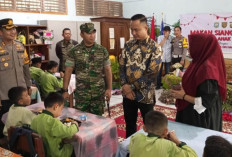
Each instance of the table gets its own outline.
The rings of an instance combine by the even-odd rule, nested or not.
[[[0,156],[2,157],[6,156],[4,157],[22,157],[22,156],[14,153],[9,150],[8,150],[4,148],[0,147]]]
[[[117,127],[115,121],[109,118],[107,118],[89,113],[87,113],[74,109],[75,108],[64,107],[62,114],[62,115],[58,118],[63,119],[67,117],[71,117],[75,119],[80,119],[79,116],[85,114],[87,117],[87,121],[83,122],[82,123],[80,129],[79,127],[79,132],[78,132],[74,135],[74,139],[76,141],[72,143],[74,147],[76,157],[112,157],[116,155],[118,144]],[[44,106],[43,102],[40,102],[26,107],[30,108],[28,109],[33,109],[44,108]],[[7,113],[3,115],[2,120],[5,123],[7,115]]]
[[[194,149],[199,157],[202,157],[203,153],[203,150],[205,145],[205,141],[208,136],[214,135],[218,135],[223,137],[228,140],[232,143],[232,135],[208,129],[206,129],[189,125],[181,123],[170,121],[168,121],[168,126],[169,130],[175,130],[176,133],[179,140],[187,143],[187,145]],[[116,157],[126,157],[127,153],[129,153],[128,146],[130,142],[130,137],[126,139],[126,140],[119,144],[117,152]],[[146,134],[143,130],[140,130],[137,132]]]

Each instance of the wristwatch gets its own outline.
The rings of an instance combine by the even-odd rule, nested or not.
[[[181,141],[181,144],[180,142],[179,147],[183,147],[182,146],[186,145],[186,143]]]
[[[62,93],[68,92],[68,89],[62,89],[64,88],[61,89]]]

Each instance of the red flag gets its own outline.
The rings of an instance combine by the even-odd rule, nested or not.
[[[150,36],[154,41],[155,39],[155,20],[154,15],[152,19],[151,28]]]

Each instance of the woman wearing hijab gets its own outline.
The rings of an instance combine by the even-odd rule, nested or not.
[[[177,111],[176,120],[178,122],[184,123],[213,130],[222,131],[222,100],[225,100],[226,96],[226,73],[224,60],[220,45],[214,35],[200,34],[189,35],[189,48],[190,54],[192,58],[192,62],[187,69],[182,79],[182,89],[178,91],[176,90],[172,90],[172,95],[177,99],[176,102]]]

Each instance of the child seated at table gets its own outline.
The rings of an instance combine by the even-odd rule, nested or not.
[[[176,136],[174,131],[168,132],[168,121],[166,116],[162,113],[158,111],[149,111],[145,116],[145,124],[143,128],[143,130],[149,134],[147,135],[140,133],[138,133],[131,137],[130,143],[129,146],[130,157],[184,157],[197,157],[197,155],[193,149],[188,146],[183,142],[180,141]]]
[[[59,119],[56,118],[61,115],[64,104],[64,99],[61,94],[53,92],[52,92],[45,98],[44,102],[45,110],[43,110],[41,114],[34,118],[31,124],[31,128],[41,135],[44,141],[46,152],[47,157],[70,157],[73,151],[73,147],[71,144],[67,143],[63,143],[63,140],[68,138],[72,138],[74,134],[78,132],[78,123],[75,121],[72,122],[71,126],[67,126],[62,123]]]
[[[232,157],[232,144],[228,141],[222,137],[218,136],[211,136],[207,137],[207,138],[205,142],[204,152],[203,157]]]
[[[30,105],[31,101],[31,99],[26,88],[18,86],[19,87],[15,87],[11,88],[8,92],[8,95],[9,99],[13,104],[10,108],[8,113],[3,133],[5,136],[8,136],[7,130],[12,126],[16,127],[20,127],[24,124],[30,125],[32,120],[36,115],[33,112],[26,108],[26,106]]]
[[[63,87],[63,76],[61,76],[61,78],[57,78],[55,75],[55,74],[57,71],[58,67],[58,63],[54,61],[50,61],[48,62],[46,67],[47,71],[41,75],[40,82],[41,92],[42,98],[44,98],[51,92],[55,92],[59,90],[59,89]]]
[[[32,66],[30,68],[30,74],[32,79],[32,83],[36,85],[39,90],[40,79],[41,75],[45,72],[41,69],[42,61],[41,57],[35,57],[37,58],[33,58],[31,59],[32,63]]]

